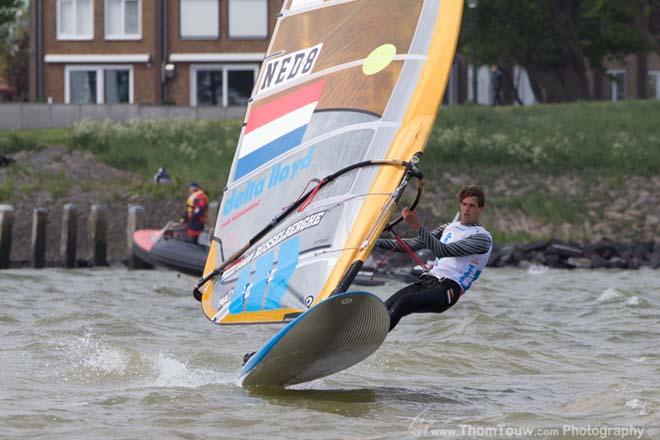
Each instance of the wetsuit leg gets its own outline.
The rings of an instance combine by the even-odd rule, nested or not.
[[[434,277],[424,277],[423,279],[400,290],[390,297],[385,303],[390,313],[390,331],[397,325],[401,318],[412,313],[441,313],[445,311],[455,304],[460,297],[462,291],[459,285],[453,281],[448,279],[440,280]]]

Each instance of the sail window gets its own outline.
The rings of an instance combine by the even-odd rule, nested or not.
[[[180,0],[180,33],[182,38],[191,39],[217,39],[219,36],[219,25],[220,19],[219,4],[219,0]]]
[[[63,40],[89,40],[93,39],[93,4],[92,0],[58,0],[57,5],[57,29],[58,39]]]
[[[268,0],[229,0],[229,37],[239,39],[265,39],[268,34]]]
[[[141,39],[141,0],[106,0],[105,7],[105,25],[106,39]]]
[[[257,76],[258,65],[192,65],[191,70],[191,106],[245,106],[249,98]]]

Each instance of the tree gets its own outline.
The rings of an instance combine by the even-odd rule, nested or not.
[[[2,69],[0,73],[5,79],[11,91],[10,100],[27,100],[29,85],[28,81],[29,73],[29,23],[26,5],[19,0],[0,0],[0,65]]]
[[[21,0],[0,0],[0,42],[5,41],[9,31],[9,26],[15,22],[16,17],[17,13],[21,6]]]
[[[23,31],[12,40],[11,49],[7,51],[5,47],[0,48],[0,59],[2,59],[4,64],[2,72],[11,91],[10,99],[13,101],[24,101],[28,99],[29,89],[29,57],[30,41],[28,32]]]
[[[655,2],[659,0],[637,0],[633,2],[617,0],[483,0],[477,8],[478,46],[479,59],[485,63],[499,62],[509,59],[525,68],[528,73],[533,90],[538,100],[546,102],[567,101],[591,98],[587,76],[587,60],[591,68],[602,70],[605,56],[623,57],[628,54],[648,50],[648,45],[634,26],[634,2]],[[469,20],[465,20],[463,37],[469,35]],[[468,40],[464,37],[462,47],[467,50]]]
[[[636,28],[649,48],[660,55],[660,43],[654,35],[654,32],[652,20],[654,17],[657,22],[660,22],[660,0],[634,0],[632,6],[632,11],[633,19]],[[660,32],[660,29],[655,29],[655,33]]]

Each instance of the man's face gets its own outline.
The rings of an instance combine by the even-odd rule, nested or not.
[[[478,201],[477,197],[473,196],[468,196],[463,199],[460,204],[461,224],[465,225],[470,224],[478,223],[479,217],[483,207],[479,207]]]

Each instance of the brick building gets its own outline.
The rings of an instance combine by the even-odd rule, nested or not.
[[[184,106],[225,106],[244,105],[250,93],[284,0],[32,0],[30,4],[31,35],[30,100],[63,103],[98,103],[173,104]],[[596,100],[660,99],[660,56],[655,52],[628,56],[624,62],[612,59],[605,62],[607,72],[588,71],[591,96]],[[444,102],[451,105],[472,100],[472,72],[468,59],[459,55],[454,65]],[[521,99],[526,105],[537,102],[524,71],[514,66],[509,66]],[[485,105],[492,101],[489,66],[483,66],[478,71],[477,100]],[[660,41],[660,14],[656,11],[651,19],[652,32]],[[510,88],[504,87],[504,103],[514,103]]]
[[[4,67],[1,63],[0,66],[0,102],[4,101],[8,99],[11,93],[11,91],[3,75]]]
[[[244,105],[250,94],[283,0],[35,0],[30,3],[32,51],[30,74],[30,100],[62,103],[115,103],[197,105]]]

